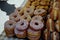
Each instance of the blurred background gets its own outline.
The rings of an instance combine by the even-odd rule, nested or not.
[[[15,9],[19,7],[23,4],[24,0],[9,0],[7,1],[0,1],[0,34],[3,32],[4,28],[4,24],[8,19],[9,21],[9,16]]]

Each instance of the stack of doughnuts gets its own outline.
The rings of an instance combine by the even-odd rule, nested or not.
[[[56,40],[54,39],[59,40],[59,35],[58,37],[60,30],[60,14],[59,10],[60,10],[59,2],[56,0],[28,0],[28,1],[23,8],[20,8],[20,7],[16,9],[15,10],[12,14],[9,15],[9,20],[5,22],[4,28],[5,30],[5,34],[6,32],[7,37],[11,37],[16,36],[18,38],[26,38],[26,37],[30,40],[39,40],[41,37],[45,40],[49,40],[51,37],[51,40]],[[55,34],[56,34],[56,35],[55,36]]]

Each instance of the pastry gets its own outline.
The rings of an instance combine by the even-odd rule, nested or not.
[[[60,20],[57,20],[55,26],[57,31],[60,32]]]
[[[45,16],[46,14],[46,10],[42,9],[38,9],[34,11],[34,15],[36,15]]]
[[[28,21],[22,19],[21,21],[20,19],[20,21],[16,23],[16,27],[15,28],[19,30],[26,30],[28,27]]]
[[[38,6],[39,4],[39,2],[37,1],[35,1],[33,2],[32,3],[33,6]]]
[[[9,20],[5,22],[4,26],[4,30],[6,34],[7,37],[12,37],[16,34],[14,34],[15,23],[17,22],[10,20]]]
[[[51,38],[53,40],[59,40],[59,33],[55,32],[53,32]]]
[[[28,7],[30,8],[26,8],[24,11],[24,13],[29,15],[32,16],[34,12],[34,8],[32,7]]]
[[[50,15],[52,19],[53,20],[57,20],[58,14],[58,8],[56,8],[52,9],[52,12],[50,14]]]
[[[44,32],[44,38],[45,40],[49,40],[50,36],[50,33],[48,29],[45,29]]]
[[[9,15],[9,19],[14,21],[17,22],[21,20],[19,19],[21,19],[19,14],[17,13],[13,13]]]
[[[41,0],[40,5],[47,6],[49,5],[49,2],[47,1],[42,1]]]
[[[31,20],[31,16],[27,14],[26,14],[22,16],[21,17],[21,18],[27,20],[29,22]]]
[[[51,32],[53,32],[55,27],[54,26],[54,21],[50,18],[49,17],[46,23],[47,29]]]
[[[15,34],[17,37],[18,38],[26,38],[27,34],[26,30],[22,31],[21,31],[16,28],[14,30]]]
[[[44,27],[44,23],[42,21],[36,20],[32,20],[30,23],[31,30],[32,29],[36,30],[40,30]]]
[[[35,31],[31,29],[29,29],[27,30],[28,38],[31,40],[39,40],[39,39],[41,35],[41,31]]]

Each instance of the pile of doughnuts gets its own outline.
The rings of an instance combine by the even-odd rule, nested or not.
[[[59,2],[54,0],[53,1],[51,0],[28,0],[28,1],[24,7],[23,8],[19,8],[15,9],[15,11],[11,14],[9,16],[9,20],[5,22],[4,27],[5,32],[7,37],[12,37],[16,36],[18,38],[26,38],[26,37],[30,40],[39,40],[42,36],[43,38],[45,40],[51,40],[49,39],[54,40],[59,40],[60,24],[60,14],[59,10],[60,10]],[[42,34],[43,34],[44,35],[42,35]]]

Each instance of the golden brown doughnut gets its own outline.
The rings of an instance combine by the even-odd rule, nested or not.
[[[51,32],[53,32],[55,27],[54,26],[54,21],[50,18],[48,18],[46,23],[47,29]]]
[[[51,39],[54,40],[59,40],[59,33],[57,32],[53,32],[51,36]]]
[[[15,21],[9,20],[5,22],[4,26],[4,30],[6,34],[7,37],[13,37],[15,35],[14,32],[15,25]]]
[[[40,6],[37,6],[36,9],[40,9]]]
[[[41,0],[40,5],[47,6],[49,5],[49,2],[47,1],[42,1]]]
[[[16,27],[15,28],[19,30],[26,30],[28,27],[28,21],[22,19],[21,21],[20,19],[20,21],[16,23]]]
[[[19,19],[21,19],[19,14],[17,13],[13,13],[9,15],[9,19],[14,21],[17,22],[21,20]]]
[[[29,29],[27,30],[28,38],[31,40],[39,40],[39,39],[41,35],[41,31],[35,31],[31,29]]]
[[[57,20],[58,14],[58,10],[59,12],[58,8],[56,8],[52,9],[52,12],[50,14],[50,15],[52,19],[53,20]]]
[[[30,28],[36,30],[40,30],[44,27],[44,23],[42,21],[36,20],[32,20],[30,23]]]
[[[39,4],[39,2],[37,1],[33,2],[32,3],[33,6],[38,6]]]
[[[60,20],[57,20],[55,26],[57,31],[60,32]]]
[[[42,9],[37,9],[34,11],[34,15],[36,15],[45,16],[46,14],[46,10]]]
[[[32,6],[28,8],[27,8],[24,10],[24,14],[28,14],[28,15],[32,16],[34,12],[34,8]]]
[[[25,38],[27,34],[26,30],[22,31],[19,30],[15,28],[14,30],[15,34],[18,38]]]
[[[25,6],[28,7],[30,7],[31,6],[31,2],[29,1],[28,1]]]
[[[27,20],[29,22],[31,20],[31,16],[27,14],[26,14],[22,16],[21,17],[21,18]]]

